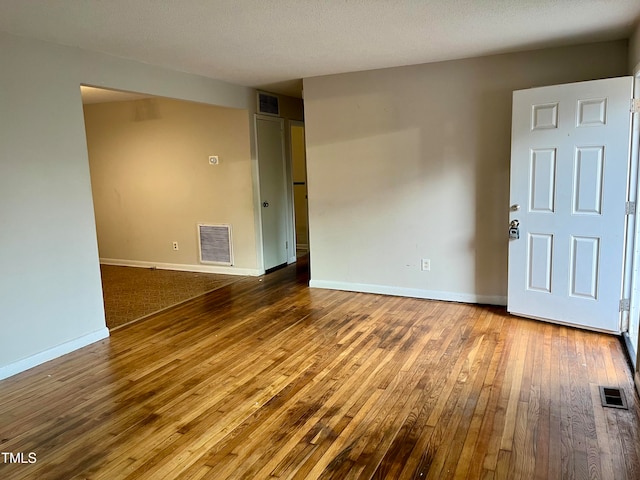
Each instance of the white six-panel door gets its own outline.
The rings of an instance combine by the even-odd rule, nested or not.
[[[625,204],[627,196],[630,138],[630,99],[632,95],[632,77],[618,78],[514,91],[513,104],[510,200],[511,206],[510,219],[519,221],[519,239],[509,239],[508,310],[513,314],[619,333],[619,303],[621,296],[625,230]]]

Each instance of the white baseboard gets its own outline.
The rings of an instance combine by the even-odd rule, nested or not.
[[[388,295],[435,300],[450,301],[468,303],[486,304],[503,306],[506,305],[507,300],[506,296],[496,296],[458,293],[405,288],[391,286],[355,283],[343,282],[337,282],[311,279],[309,286],[312,288],[319,288]]]
[[[118,259],[104,258],[100,258],[100,264],[116,266],[122,266],[144,268],[154,268],[162,270],[166,270],[183,271],[199,273],[211,273],[232,275],[255,276],[263,275],[265,273],[263,270],[255,269],[239,268],[231,266],[207,265],[176,264],[166,263]]]
[[[7,378],[49,361],[103,339],[109,337],[109,330],[105,327],[99,330],[62,344],[47,350],[5,366],[0,367],[0,380]]]

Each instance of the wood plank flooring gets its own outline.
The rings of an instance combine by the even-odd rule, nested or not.
[[[630,371],[618,338],[511,317],[501,308],[312,289],[307,288],[305,270],[292,266],[262,278],[248,278],[114,332],[109,339],[0,382],[0,452],[36,454],[36,463],[10,464],[0,456],[0,479],[442,479],[451,478],[496,479],[640,479],[640,412]],[[629,411],[601,407],[597,386],[621,386],[629,402]]]

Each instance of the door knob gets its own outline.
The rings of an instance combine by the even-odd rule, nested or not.
[[[265,201],[266,202],[262,202],[264,203],[262,204],[264,208],[265,208],[269,207],[269,203]]]

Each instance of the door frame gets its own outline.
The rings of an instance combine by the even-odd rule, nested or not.
[[[624,267],[629,269],[625,273],[625,282],[629,276],[629,289],[630,307],[629,318],[640,316],[640,227],[638,201],[640,197],[640,114],[636,113],[632,117],[631,147],[631,164],[632,172],[629,191],[630,201],[636,201],[636,214],[628,217],[631,219],[628,233],[631,243],[629,247],[629,255],[632,259]],[[626,347],[634,367],[634,378],[636,390],[640,395],[640,347],[634,352],[627,330],[623,335]],[[635,66],[633,71],[634,83],[634,98],[640,98],[640,63]],[[640,346],[640,332],[636,344]]]
[[[258,120],[262,120],[280,123],[282,125],[281,144],[283,154],[284,174],[285,185],[289,185],[290,181],[291,163],[286,146],[286,139],[287,135],[285,125],[286,122],[284,118],[271,115],[267,115],[255,113],[253,116],[254,142],[256,161],[255,175],[257,188],[255,189],[256,197],[255,207],[257,211],[258,225],[257,231],[258,245],[258,263],[263,274],[265,270],[264,242],[263,229],[262,202],[262,194],[260,174],[260,162],[258,144]],[[289,251],[291,250],[292,222],[293,209],[292,200],[292,193],[291,188],[285,188],[286,228],[287,230],[286,235],[288,239],[287,263],[291,263]]]
[[[625,229],[625,242],[623,276],[623,287],[621,298],[629,299],[629,311],[621,311],[620,321],[622,336],[625,341],[630,358],[635,368],[637,362],[637,353],[630,342],[629,333],[629,326],[631,318],[640,314],[639,293],[638,277],[635,273],[640,266],[640,243],[638,239],[640,235],[640,222],[638,222],[638,211],[633,215],[627,215]],[[628,169],[629,173],[627,195],[627,202],[635,202],[637,211],[640,182],[640,173],[638,161],[638,115],[632,113],[630,139],[630,153]],[[638,97],[640,71],[634,77],[634,97]]]

